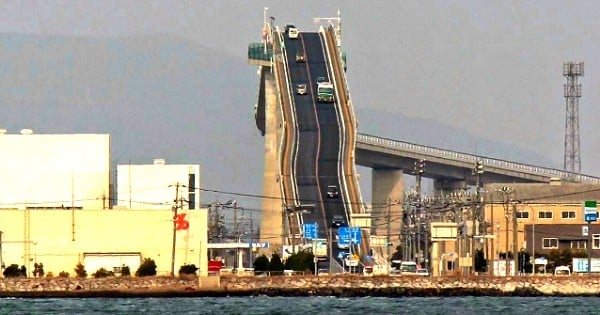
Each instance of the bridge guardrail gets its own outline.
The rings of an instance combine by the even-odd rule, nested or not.
[[[518,170],[527,173],[544,176],[553,177],[558,177],[566,180],[575,182],[600,183],[600,178],[581,174],[571,173],[555,169],[536,166],[485,157],[454,151],[419,145],[407,142],[395,140],[364,134],[357,134],[357,142],[362,142],[377,145],[394,149],[399,149],[446,158],[448,158],[464,162],[469,161],[474,163],[478,160],[482,160],[485,165],[500,168]]]

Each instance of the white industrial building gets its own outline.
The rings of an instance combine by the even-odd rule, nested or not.
[[[45,209],[67,208],[94,209],[105,209],[109,207],[110,191],[110,138],[108,134],[35,134],[31,129],[24,129],[18,134],[8,134],[5,129],[0,129],[0,179],[0,209]]]
[[[144,258],[151,258],[157,262],[157,272],[162,275],[176,272],[180,266],[193,263],[200,267],[200,274],[207,273],[207,211],[186,211],[199,208],[199,165],[166,165],[164,160],[156,160],[153,165],[117,165],[117,178],[111,182],[110,139],[109,134],[37,134],[28,128],[11,135],[4,129],[0,129],[0,258],[0,265],[16,264],[25,266],[31,275],[32,265],[37,262],[44,263],[47,272],[57,274],[63,270],[71,273],[77,263],[83,263],[90,274],[100,268],[110,270],[125,265],[135,270]],[[174,225],[172,208],[175,199],[180,201],[179,213]],[[110,202],[116,189],[118,202]],[[0,278],[3,270],[0,266]]]
[[[178,205],[183,209],[195,209],[199,208],[199,182],[200,172],[199,165],[185,165],[179,164],[167,165],[163,159],[155,159],[153,164],[117,165],[117,205],[119,208],[132,209],[170,209],[174,204],[175,200],[178,200]]]

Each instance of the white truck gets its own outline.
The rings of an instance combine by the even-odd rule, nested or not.
[[[327,254],[328,250],[328,243],[326,239],[316,239],[312,242],[314,242],[314,248],[313,250],[314,256],[320,260],[326,260],[328,256]]]
[[[318,83],[317,90],[317,101],[320,102],[326,102],[330,103],[334,101],[333,89],[333,85],[329,82],[320,82],[322,83]]]

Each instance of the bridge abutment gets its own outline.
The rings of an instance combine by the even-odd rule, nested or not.
[[[282,195],[280,185],[280,176],[281,172],[279,167],[280,163],[279,153],[282,134],[282,119],[281,108],[278,104],[276,82],[275,78],[269,67],[262,66],[261,69],[261,80],[264,80],[264,92],[265,119],[264,150],[265,154],[264,167],[263,195],[270,197],[263,199],[260,229],[260,242],[270,242],[270,248],[264,250],[266,254],[270,254],[274,251],[281,249],[281,236],[283,232],[282,208]]]
[[[393,244],[390,249],[383,248],[383,256],[387,262],[395,250],[395,247],[400,244],[400,237],[399,233],[402,221],[402,197],[404,193],[404,173],[402,169],[393,169],[387,168],[383,169],[377,168],[372,168],[372,210],[371,214],[372,220],[372,235],[383,236],[388,236],[389,241]]]

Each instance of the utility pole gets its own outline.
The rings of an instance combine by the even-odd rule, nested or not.
[[[518,273],[516,273],[518,266],[518,260],[517,249],[518,243],[517,241],[518,233],[517,214],[516,216],[517,209],[517,205],[516,207],[517,202],[516,200],[512,200],[512,213],[513,235],[513,261],[514,265],[513,268],[515,271],[515,275]]]
[[[483,161],[477,160],[473,172],[476,177],[476,202],[472,209],[472,227],[471,250],[472,265],[471,268],[472,273],[474,276],[476,272],[475,267],[476,260],[475,243],[475,237],[477,233],[477,226],[476,222],[481,222],[481,212],[480,214],[481,206],[480,183],[480,178],[484,171]]]
[[[391,205],[390,200],[388,197],[387,204],[387,245],[387,259],[391,265],[391,246],[389,245],[391,242]]]
[[[253,219],[253,214],[254,213],[250,212],[250,234],[251,238],[250,245],[251,243],[249,257],[250,263],[250,267],[253,268],[253,260],[254,238]]]
[[[176,242],[177,220],[177,213],[179,205],[178,206],[179,190],[179,182],[177,182],[176,185],[174,204],[172,208],[173,212],[173,228],[172,243],[171,272],[171,276],[175,277],[174,269],[175,271]]]

